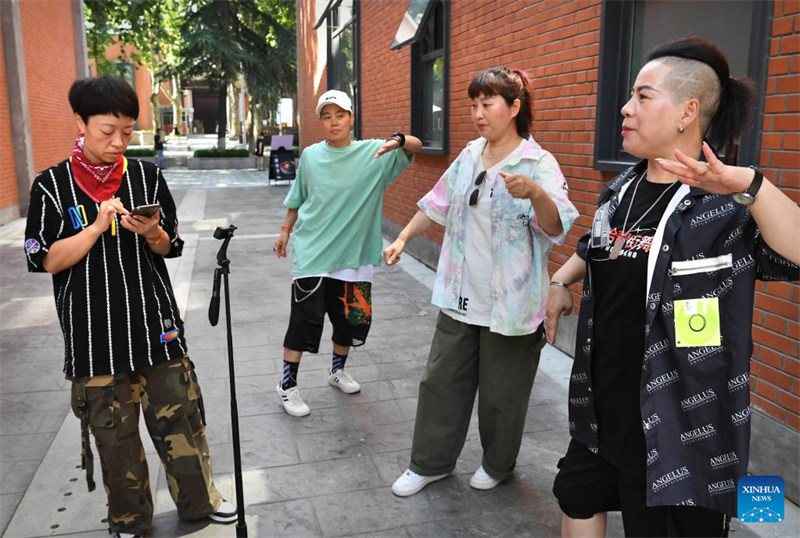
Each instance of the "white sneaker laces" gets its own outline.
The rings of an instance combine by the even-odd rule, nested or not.
[[[298,405],[302,405],[303,403],[300,397],[299,390],[295,390],[290,393],[289,397],[290,403]]]
[[[348,383],[354,383],[354,381],[350,374],[348,373],[343,369],[342,369],[338,371],[333,375],[339,376],[339,377],[343,380]]]

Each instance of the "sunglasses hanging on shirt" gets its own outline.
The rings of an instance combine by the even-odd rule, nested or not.
[[[474,183],[476,187],[470,196],[469,201],[469,206],[474,206],[477,204],[480,192],[480,186],[483,182],[486,176],[486,171],[484,170],[478,174]]]

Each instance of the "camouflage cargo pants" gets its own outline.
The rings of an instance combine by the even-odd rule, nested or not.
[[[209,450],[205,435],[201,393],[191,361],[185,357],[133,372],[72,379],[72,410],[94,435],[102,469],[103,480],[108,500],[108,519],[111,532],[123,532],[145,535],[150,531],[153,509],[147,464],[138,426],[140,407],[150,436],[164,466],[171,495],[183,520],[199,519],[213,513],[222,501],[222,497],[214,485]]]

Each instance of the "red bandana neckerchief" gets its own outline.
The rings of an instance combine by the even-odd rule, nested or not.
[[[98,203],[110,199],[117,191],[121,183],[126,166],[124,156],[120,156],[116,162],[110,164],[106,163],[95,163],[88,158],[84,151],[84,138],[80,133],[72,150],[70,161],[73,177],[80,188],[93,200]]]

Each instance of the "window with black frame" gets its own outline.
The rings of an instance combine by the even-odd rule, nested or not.
[[[669,0],[606,0],[603,1],[595,141],[595,168],[604,171],[620,171],[637,160],[622,149],[621,123],[622,119],[620,111],[629,98],[631,88],[649,50],[668,40],[695,35],[711,40],[724,52],[729,61],[732,74],[749,76],[762,91],[766,73],[767,37],[771,3],[758,0],[718,0],[714,2],[676,2]],[[736,146],[729,148],[715,148],[720,155],[726,155],[728,160],[743,165],[756,164],[759,152],[759,119],[763,106],[758,99],[750,128],[744,133]]]
[[[353,138],[360,138],[361,129],[359,109],[360,105],[358,80],[359,76],[358,14],[358,3],[354,0],[343,0],[333,3],[327,14],[328,42],[328,88],[344,91],[351,97],[355,119],[353,127]]]
[[[410,0],[408,8],[402,20],[391,48],[396,49],[411,43],[411,133],[421,139],[423,143],[422,153],[446,154],[448,150],[449,97],[449,3],[441,0]]]

